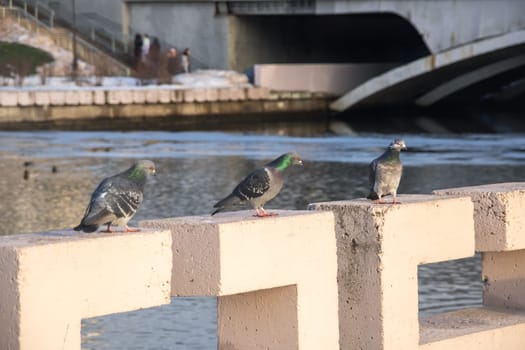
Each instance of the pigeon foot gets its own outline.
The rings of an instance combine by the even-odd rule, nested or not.
[[[258,217],[263,217],[276,216],[279,214],[277,213],[269,213],[267,212],[263,209],[259,210],[261,211],[257,210],[256,211],[256,215],[253,216]]]
[[[140,232],[140,229],[138,228],[131,228],[127,226],[126,225],[124,232]]]
[[[373,203],[376,204],[386,204],[388,203],[380,199],[376,199],[378,200],[374,200]]]
[[[104,231],[102,231],[100,232],[107,233],[112,233],[116,231],[112,230],[110,226],[112,225],[108,224],[107,227],[108,228]]]
[[[280,214],[276,213],[270,213],[267,212],[263,213],[258,213],[252,216],[257,217],[268,217],[277,216]]]

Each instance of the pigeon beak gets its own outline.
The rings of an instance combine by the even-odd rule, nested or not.
[[[298,160],[297,163],[298,165],[303,166],[303,161],[302,160]]]

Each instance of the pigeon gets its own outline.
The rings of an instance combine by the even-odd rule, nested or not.
[[[267,213],[263,207],[265,203],[272,199],[279,193],[283,186],[285,172],[293,165],[303,165],[302,160],[298,154],[292,152],[284,154],[260,168],[256,169],[242,180],[234,189],[231,194],[218,202],[214,206],[215,209],[211,215],[213,215],[225,209],[241,205],[247,202],[256,210],[256,217],[264,217],[277,215],[277,213]]]
[[[148,160],[140,160],[124,172],[118,174],[104,179],[98,186],[92,194],[90,202],[80,223],[74,230],[90,233],[96,231],[100,225],[107,225],[106,233],[113,232],[110,228],[111,225],[116,225],[124,228],[124,232],[138,232],[140,229],[131,228],[126,225],[135,214],[143,199],[143,191],[148,176],[156,174],[154,163]]]
[[[396,200],[397,191],[402,174],[402,164],[400,158],[400,150],[407,150],[405,143],[402,139],[397,139],[392,142],[384,153],[380,156],[372,161],[369,166],[369,178],[370,192],[367,197],[367,198],[375,201],[375,203],[384,203],[381,198],[386,195],[392,195],[393,197],[392,203],[395,204],[401,203]]]

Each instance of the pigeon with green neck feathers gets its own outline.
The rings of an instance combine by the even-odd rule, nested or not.
[[[400,151],[407,149],[404,141],[400,139],[397,139],[392,142],[384,153],[380,156],[372,161],[369,166],[369,178],[370,192],[367,198],[375,201],[375,203],[385,203],[382,199],[383,196],[392,195],[393,199],[391,203],[396,204],[401,203],[396,200],[398,188],[402,174],[403,167],[400,158]]]
[[[143,199],[143,193],[148,175],[156,175],[155,164],[148,160],[140,160],[134,164],[130,168],[123,172],[105,179],[100,183],[93,193],[89,204],[82,219],[80,224],[73,229],[77,231],[92,232],[97,230],[100,225],[107,225],[107,230],[103,232],[112,232],[111,226],[114,225],[124,228],[124,232],[136,232],[140,230],[127,227],[127,223],[135,214]]]
[[[255,209],[257,217],[262,217],[276,215],[275,213],[267,213],[263,207],[265,203],[274,198],[282,189],[286,172],[291,166],[303,164],[302,160],[298,154],[292,152],[284,154],[260,168],[256,169],[242,180],[234,189],[231,194],[214,205],[215,209],[211,215],[213,215],[221,211],[248,203]]]

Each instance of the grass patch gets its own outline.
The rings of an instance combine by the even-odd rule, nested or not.
[[[36,73],[36,68],[40,65],[54,61],[53,57],[47,52],[34,47],[29,46],[17,43],[4,42],[0,41],[0,75],[8,76],[10,71],[9,65],[14,68],[16,73],[23,76]]]

